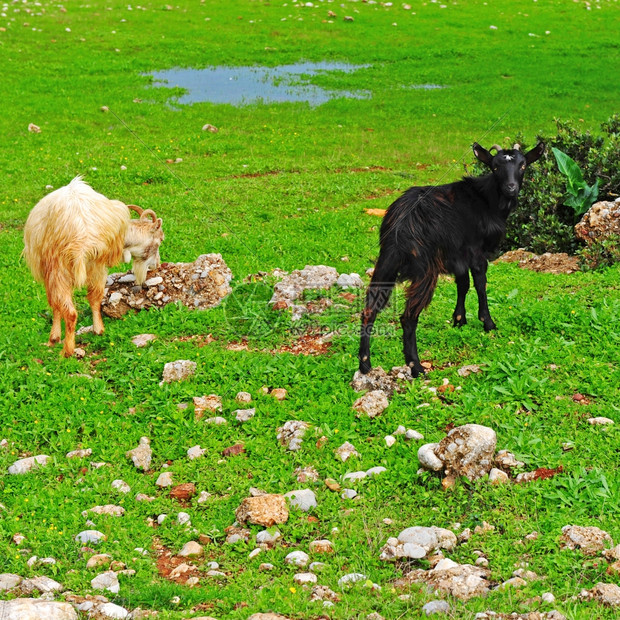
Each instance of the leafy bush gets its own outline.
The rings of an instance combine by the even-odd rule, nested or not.
[[[620,263],[620,235],[611,235],[605,239],[595,241],[582,248],[578,251],[581,269],[585,271],[590,270],[594,270],[610,266],[616,263]]]
[[[580,217],[587,212],[598,197],[598,189],[599,181],[597,177],[594,186],[589,186],[585,181],[582,173],[579,167],[575,161],[557,148],[553,147],[552,150],[558,165],[559,170],[566,176],[567,182],[567,195],[564,200],[564,205],[569,206],[573,208],[576,216]]]
[[[581,171],[584,183],[594,186],[598,183],[598,200],[613,200],[620,192],[620,168],[617,163],[620,158],[620,115],[616,114],[601,126],[601,135],[595,136],[588,131],[583,131],[570,122],[556,119],[557,135],[538,135],[536,139],[545,142],[547,152],[527,171],[527,178],[520,193],[518,207],[509,219],[506,236],[500,248],[503,251],[520,248],[524,248],[537,253],[552,252],[567,252],[573,255],[582,245],[575,237],[573,228],[579,218],[574,208],[567,205],[567,178],[558,168],[552,149],[557,149],[572,159]],[[519,143],[524,152],[533,146],[526,143],[522,135],[517,135],[509,144]],[[484,172],[482,164],[475,164],[475,174]]]

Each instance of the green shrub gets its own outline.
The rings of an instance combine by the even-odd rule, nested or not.
[[[613,234],[603,240],[597,240],[585,246],[578,251],[580,262],[580,268],[585,271],[604,268],[620,262],[620,235]]]
[[[586,184],[594,186],[598,182],[598,200],[614,200],[620,192],[620,115],[616,114],[601,126],[601,135],[595,136],[588,131],[583,131],[570,121],[556,120],[557,134],[536,136],[546,144],[546,152],[528,171],[526,180],[520,193],[518,207],[509,219],[506,236],[500,247],[501,251],[522,248],[538,253],[551,252],[564,252],[575,254],[582,244],[575,238],[573,227],[579,219],[574,208],[565,204],[567,196],[567,178],[559,170],[552,149],[554,148],[570,157],[579,166]],[[520,134],[509,142],[519,143],[523,152],[531,148]],[[481,164],[476,164],[474,169],[476,174],[486,171]]]

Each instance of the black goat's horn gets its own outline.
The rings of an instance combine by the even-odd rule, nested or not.
[[[521,147],[522,146],[518,143],[516,143],[513,145],[513,149],[516,150],[518,150],[519,151]]]
[[[502,147],[496,144],[492,146],[491,145],[491,149],[494,149],[498,152],[502,150]]]

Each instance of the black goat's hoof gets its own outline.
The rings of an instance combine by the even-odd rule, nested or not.
[[[410,370],[412,378],[417,378],[426,374],[426,371],[423,366],[419,363],[411,362],[407,364]]]
[[[462,327],[467,324],[467,320],[465,316],[458,315],[453,317],[453,327]]]
[[[497,327],[495,323],[491,320],[487,321],[484,321],[483,324],[485,332],[489,332],[492,331],[497,330]]]
[[[370,372],[372,368],[371,364],[369,360],[364,360],[366,361],[360,361],[359,366],[359,371],[360,373],[365,375],[369,373]]]

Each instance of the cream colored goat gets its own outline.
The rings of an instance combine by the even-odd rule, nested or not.
[[[77,316],[72,297],[73,289],[88,286],[87,298],[93,313],[93,329],[96,334],[102,334],[104,330],[100,307],[103,298],[108,267],[118,264],[122,258],[127,262],[133,257],[133,267],[137,284],[143,284],[148,271],[160,265],[159,247],[164,237],[161,219],[151,210],[147,210],[115,200],[111,200],[96,192],[78,176],[67,185],[45,196],[30,212],[24,228],[24,257],[35,279],[44,283],[49,304],[53,312],[53,321],[48,346],[61,341],[61,320],[65,321],[65,336],[63,354],[68,357],[74,354]],[[137,211],[141,218],[131,220],[129,209]]]

